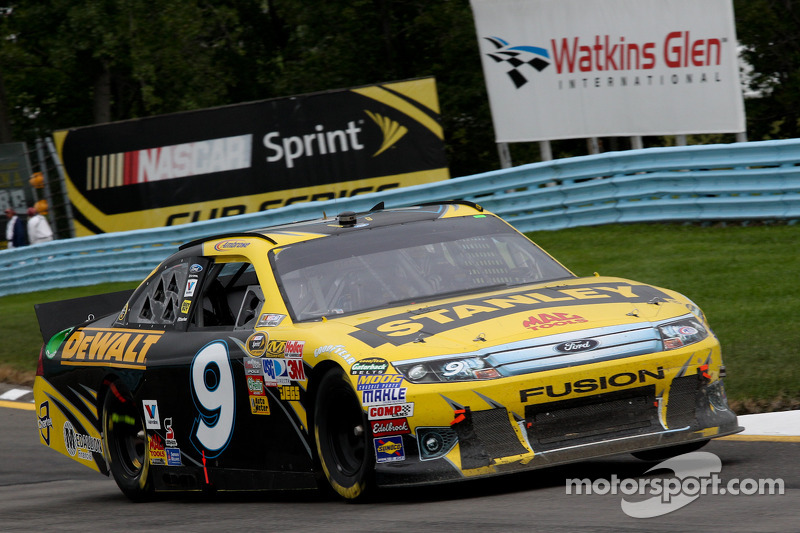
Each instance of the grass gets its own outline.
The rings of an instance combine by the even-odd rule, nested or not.
[[[800,299],[796,297],[800,271],[800,225],[710,226],[668,224],[639,224],[590,227],[529,234],[534,240],[579,276],[588,276],[594,273],[627,278],[679,291],[695,301],[705,312],[722,344],[723,356],[728,372],[726,386],[732,405],[741,413],[800,407],[800,365],[797,360],[800,337]],[[32,378],[41,344],[33,304],[136,287],[136,282],[47,291],[0,298],[0,381],[22,382]]]

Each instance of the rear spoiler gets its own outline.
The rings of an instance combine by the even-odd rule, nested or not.
[[[91,321],[101,317],[120,312],[133,292],[133,289],[116,292],[39,304],[34,305],[43,341],[45,345],[53,335],[67,328]]]

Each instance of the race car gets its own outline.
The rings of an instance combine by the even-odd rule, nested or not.
[[[94,470],[113,477],[123,493],[136,502],[163,492],[331,488],[344,499],[364,499],[380,487],[439,483],[511,473],[627,452],[646,458],[668,457],[700,447],[710,439],[742,431],[726,401],[720,345],[703,313],[692,301],[673,291],[614,277],[578,277],[498,216],[471,202],[457,201],[389,209],[380,204],[371,210],[190,241],[162,263],[132,292],[36,306],[44,337],[34,389],[41,443]]]

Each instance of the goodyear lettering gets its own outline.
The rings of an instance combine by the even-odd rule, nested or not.
[[[523,291],[485,299],[475,298],[467,299],[451,305],[438,305],[434,308],[406,312],[360,324],[359,330],[349,335],[374,348],[389,343],[397,346],[414,341],[421,332],[431,335],[507,315],[538,309],[556,308],[606,303],[645,303],[655,299],[668,300],[668,294],[649,286],[624,283],[592,283],[575,286],[550,287],[532,291]],[[547,311],[531,316],[530,325],[539,328],[541,324],[585,320],[581,317],[560,311]]]
[[[652,380],[661,380],[665,377],[663,367],[658,367],[655,372],[640,368],[637,372],[624,372],[608,376],[582,379],[572,382],[567,382],[557,385],[540,386],[520,391],[520,402],[527,402],[530,397],[543,395],[553,398],[563,397],[575,393],[582,394],[605,390],[612,388],[623,387],[637,383],[648,383],[648,378]]]
[[[110,366],[143,367],[146,362],[146,357],[149,350],[161,337],[162,332],[153,332],[143,333],[139,330],[88,328],[80,328],[71,334],[65,342],[61,354],[61,364],[106,364]]]
[[[316,349],[314,352],[314,358],[318,357],[323,354],[328,353],[336,355],[343,359],[347,363],[352,365],[355,362],[355,358],[345,349],[343,345],[327,345]]]

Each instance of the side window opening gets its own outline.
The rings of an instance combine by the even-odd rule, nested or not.
[[[240,329],[252,329],[255,325],[264,298],[253,265],[247,262],[233,262],[231,263],[218,263],[212,266],[204,285],[202,294],[192,317],[191,326],[204,328],[213,327]]]

